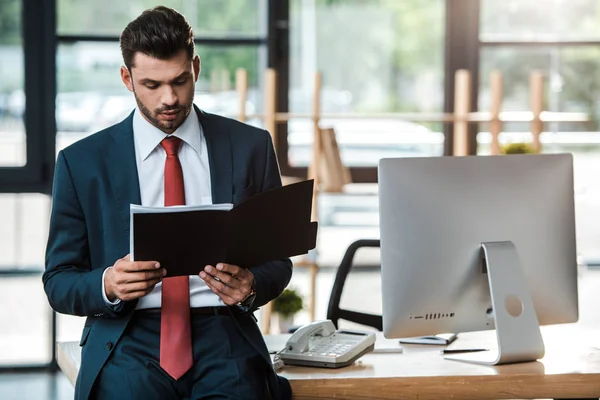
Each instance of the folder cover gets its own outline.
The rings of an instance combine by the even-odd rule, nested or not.
[[[271,261],[305,254],[316,246],[317,222],[310,222],[314,181],[308,180],[277,188],[258,194],[235,206],[227,205],[201,206],[147,207],[131,205],[130,223],[131,241],[131,256],[133,260],[148,261],[157,261],[167,270],[167,276],[196,275],[207,265],[215,265],[220,262],[232,264],[247,268]]]

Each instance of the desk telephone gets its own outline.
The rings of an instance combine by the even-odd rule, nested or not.
[[[337,330],[331,320],[324,320],[311,323],[300,328],[293,334],[287,342],[285,348],[277,354],[285,364],[317,367],[338,368],[348,366],[366,353],[373,351],[375,344],[375,333],[349,330]]]

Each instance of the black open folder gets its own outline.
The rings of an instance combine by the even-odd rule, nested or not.
[[[131,213],[131,253],[136,261],[157,261],[167,270],[167,276],[196,275],[207,265],[215,265],[220,262],[232,264],[247,268],[271,261],[308,253],[312,249],[316,247],[317,222],[311,222],[312,201],[314,181],[309,180],[266,191],[254,196],[228,210],[222,209],[187,210],[183,208],[170,207],[168,211],[155,210],[147,213]]]

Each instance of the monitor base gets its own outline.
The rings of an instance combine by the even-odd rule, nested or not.
[[[486,242],[482,244],[484,271],[488,276],[492,306],[492,311],[496,329],[497,349],[473,353],[446,355],[446,359],[489,365],[494,365],[534,361],[544,357],[545,349],[533,303],[515,246],[511,241],[505,242]]]

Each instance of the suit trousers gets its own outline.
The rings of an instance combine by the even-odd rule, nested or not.
[[[193,368],[176,381],[160,367],[159,360],[160,326],[160,312],[135,311],[127,328],[100,373],[92,390],[92,399],[100,400],[141,399],[148,400],[157,399],[164,400],[187,399],[191,400],[204,399],[237,399],[258,400],[269,399],[267,383],[267,372],[270,367],[245,338],[240,331],[237,323],[232,315],[192,315],[193,358],[194,362]]]

